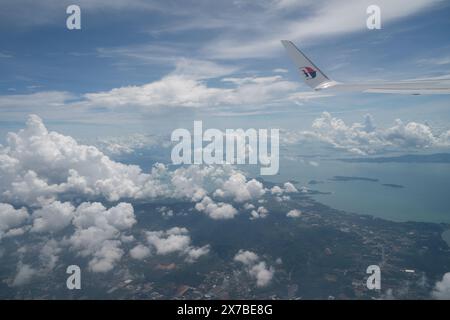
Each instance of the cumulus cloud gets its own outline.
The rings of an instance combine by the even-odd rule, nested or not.
[[[17,272],[14,279],[13,278],[12,286],[20,286],[28,284],[33,278],[37,273],[37,270],[33,269],[30,265],[27,264],[19,263]]]
[[[155,164],[149,173],[145,173],[137,166],[123,164],[112,160],[98,149],[92,146],[80,144],[71,137],[48,130],[40,118],[33,115],[28,118],[26,127],[18,132],[9,134],[6,147],[0,146],[0,200],[17,205],[26,205],[33,208],[31,231],[37,233],[58,232],[74,223],[78,225],[82,219],[94,219],[88,210],[82,215],[78,214],[83,207],[76,208],[69,202],[61,202],[58,198],[69,198],[75,195],[88,200],[102,200],[117,201],[123,199],[142,199],[169,198],[186,199],[195,203],[195,209],[214,219],[231,219],[239,213],[230,201],[238,203],[259,200],[267,192],[262,183],[254,179],[250,179],[230,165],[214,166],[189,166],[170,171],[163,164]],[[12,229],[12,225],[8,227],[5,214],[2,235],[10,229],[10,235],[24,233],[24,229]],[[291,183],[286,183],[279,193],[288,193],[297,191]],[[267,215],[262,208],[254,212],[260,217]],[[14,216],[25,218],[24,208]],[[91,204],[91,209],[97,211],[99,204]],[[108,219],[113,219],[114,208],[112,210]],[[77,231],[83,233],[88,231]]]
[[[139,244],[130,250],[130,256],[135,259],[137,260],[141,260],[146,258],[150,256],[150,249],[147,247],[141,244]]]
[[[72,234],[65,235],[61,238],[51,238],[41,247],[40,256],[44,261],[47,270],[52,270],[59,258],[59,254],[62,249],[61,246],[67,247],[80,256],[89,258],[89,269],[94,272],[105,272],[111,270],[124,254],[121,245],[126,237],[123,232],[130,229],[136,222],[133,207],[127,203],[121,203],[108,209],[100,203],[93,203],[87,202],[80,204],[76,209],[71,203],[55,201],[47,204],[33,212],[30,219],[31,227],[31,232],[54,234],[70,225],[74,230]]]
[[[272,187],[270,190],[270,192],[274,195],[281,195],[285,193],[294,193],[298,192],[297,188],[291,183],[289,182],[285,182],[287,183],[284,183],[283,187],[277,186]]]
[[[98,201],[106,199],[112,201],[136,199],[153,200],[160,197],[182,199],[195,202],[195,209],[214,219],[231,219],[239,213],[231,203],[221,202],[214,198],[223,198],[231,202],[260,201],[266,190],[261,182],[246,177],[232,166],[193,166],[181,167],[171,171],[163,164],[157,164],[146,174],[137,166],[123,164],[112,160],[96,147],[80,144],[71,137],[48,130],[41,119],[30,115],[25,128],[16,133],[9,133],[5,147],[0,145],[0,201],[9,201],[0,203],[0,237],[29,233],[41,241],[32,247],[21,250],[21,255],[38,253],[40,257],[35,265],[25,265],[18,270],[16,284],[25,283],[34,274],[54,269],[60,258],[62,250],[86,259],[90,272],[108,272],[118,265],[125,253],[123,243],[130,243],[129,257],[139,260],[154,255],[177,254],[190,264],[210,252],[210,245],[194,246],[187,229],[178,227],[163,231],[146,232],[146,242],[134,244],[135,239],[132,233],[136,220],[133,206],[126,201],[107,207]],[[255,263],[251,277],[261,278],[271,270]],[[246,203],[244,207],[255,211],[259,218],[267,215],[267,208]],[[281,192],[295,192],[295,186],[285,183]],[[86,201],[75,204],[67,200],[75,197]],[[173,215],[172,211],[161,208],[168,215]],[[264,281],[259,279],[259,284],[263,285]]]
[[[259,287],[263,287],[268,285],[271,281],[274,275],[274,271],[273,267],[268,267],[265,261],[260,261],[259,256],[255,253],[251,251],[243,250],[239,250],[239,252],[234,256],[234,260],[239,262],[243,264],[246,268],[248,274],[256,280],[256,285]]]
[[[173,253],[177,253],[185,257],[186,262],[194,262],[200,257],[209,253],[209,245],[198,247],[192,246],[189,231],[185,228],[176,227],[163,231],[150,231],[146,232],[147,243],[155,250],[156,254],[165,255]]]
[[[59,259],[59,254],[60,254],[62,250],[58,243],[55,239],[51,239],[46,242],[45,243],[42,248],[41,248],[39,257],[42,263],[43,263],[46,270],[53,270],[55,266]]]
[[[123,230],[131,228],[136,222],[133,206],[128,203],[120,203],[114,207],[107,209],[100,203],[97,202],[93,203],[85,202],[77,207],[73,223],[78,228],[84,229],[95,226],[105,229],[112,227],[118,230]]]
[[[244,209],[246,210],[250,210],[255,209],[255,205],[254,205],[250,203],[245,203],[243,206]]]
[[[178,251],[184,251],[189,245],[191,240],[188,234],[188,229],[184,228],[175,227],[166,231],[157,231],[147,232],[147,240],[149,244],[153,245],[156,250],[156,254],[163,254],[161,255],[172,253]]]
[[[174,196],[180,198],[188,198],[195,202],[199,201],[205,197],[209,190],[219,187],[228,176],[234,173],[234,170],[228,166],[216,167],[218,166],[193,166],[183,167],[175,170],[171,176],[171,184],[173,187],[172,191]]]
[[[259,287],[263,287],[268,285],[271,281],[273,277],[274,272],[272,267],[268,268],[265,262],[262,261],[252,266],[249,270],[249,274],[256,279],[256,285]]]
[[[95,147],[78,144],[73,138],[54,132],[49,132],[39,117],[32,115],[28,119],[26,128],[21,130],[17,133],[9,133],[6,146],[0,149],[0,175],[2,179],[0,186],[0,196],[13,202],[32,204],[38,204],[38,199],[47,198],[55,198],[58,194],[71,193],[77,193],[89,196],[102,196],[112,201],[122,198],[137,198],[158,196],[165,188],[158,188],[158,181],[150,174],[143,174],[138,166],[126,165],[113,161]]]
[[[450,272],[446,273],[445,273],[441,281],[439,281],[436,283],[434,288],[432,292],[432,295],[435,299],[448,300],[450,299]]]
[[[17,133],[9,133],[7,140],[7,145],[0,148],[0,200],[7,202],[39,207],[42,203],[51,202],[66,194],[77,194],[92,199],[105,198],[110,201],[116,201],[122,199],[152,199],[160,197],[186,198],[196,202],[201,201],[208,193],[218,189],[217,193],[239,202],[259,197],[264,193],[263,185],[255,180],[247,181],[245,176],[239,173],[231,166],[189,166],[170,171],[163,164],[155,164],[150,173],[145,173],[137,166],[123,164],[112,160],[96,147],[79,144],[72,137],[49,131],[39,117],[33,115],[28,118],[26,127]],[[35,213],[41,217],[36,223],[42,223],[52,215],[61,219],[69,219],[69,214],[64,215],[55,208],[49,209],[47,213],[41,212]],[[233,215],[230,207],[226,206],[221,210],[227,210],[229,215]],[[46,226],[35,225],[35,231]],[[216,212],[216,208],[210,207],[207,211]],[[54,202],[53,207],[59,205]],[[70,207],[64,209],[70,211]]]
[[[243,202],[260,198],[265,192],[263,185],[258,181],[254,179],[248,181],[244,175],[240,173],[235,173],[229,177],[229,178],[223,185],[221,189],[217,189],[213,195],[224,198],[228,197],[231,198],[236,202]]]
[[[290,182],[286,182],[285,184],[284,182],[284,192],[287,193],[293,193],[298,192],[298,191],[295,186],[291,183]]]
[[[266,218],[268,214],[268,210],[265,207],[261,206],[257,208],[259,209],[253,210],[251,211],[250,216],[251,214],[251,219],[253,219]]]
[[[290,210],[286,215],[287,217],[296,218],[300,217],[302,213],[301,211],[297,209],[292,209],[294,210]]]
[[[254,264],[255,262],[259,260],[259,258],[257,254],[251,251],[245,250],[239,250],[239,252],[234,256],[234,260],[242,263],[247,266],[250,265]]]
[[[193,247],[188,250],[187,253],[186,261],[191,263],[197,261],[197,259],[209,253],[210,249],[210,245],[206,245],[202,247]]]
[[[162,216],[167,217],[172,217],[174,215],[174,211],[173,210],[168,208],[164,206],[157,209],[157,210]]]
[[[75,209],[69,202],[62,203],[58,201],[55,201],[39,209],[34,211],[32,215],[33,221],[33,225],[31,229],[32,232],[48,232],[52,231],[55,232],[59,231],[71,224]]]
[[[22,230],[21,226],[25,223],[29,216],[26,208],[15,209],[12,205],[5,203],[0,203],[0,240],[5,236],[21,234]]]
[[[202,212],[206,213],[210,218],[215,219],[230,219],[234,217],[238,212],[232,205],[225,203],[221,202],[215,203],[209,196],[205,196],[202,200],[195,205],[195,209]]]
[[[405,123],[397,118],[393,126],[386,128],[377,128],[371,115],[366,115],[363,123],[359,123],[347,124],[341,119],[333,117],[330,113],[324,112],[320,117],[314,120],[311,131],[301,131],[287,132],[283,142],[288,144],[309,141],[319,141],[329,145],[337,149],[345,150],[349,152],[362,155],[373,154],[392,148],[413,149],[423,149],[435,147],[446,147],[450,146],[450,131],[444,132],[439,134],[433,132],[432,128],[428,125],[415,122],[411,122]]]
[[[83,203],[76,209],[72,223],[75,228],[75,232],[66,240],[71,249],[83,257],[90,257],[89,266],[90,270],[94,272],[107,272],[114,268],[115,264],[122,258],[124,252],[121,248],[121,239],[122,231],[129,229],[136,223],[133,207],[128,203],[119,203],[117,206],[107,209],[100,203],[88,203]]]
[[[107,272],[113,269],[116,263],[123,257],[124,251],[120,247],[120,241],[116,240],[107,240],[102,243],[98,250],[93,251],[92,258],[89,262],[89,269],[94,272]]]

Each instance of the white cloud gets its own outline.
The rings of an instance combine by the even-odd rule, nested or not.
[[[283,188],[279,186],[275,186],[270,189],[271,194],[280,196],[284,194],[285,193],[294,193],[298,192],[298,191],[295,186],[291,183],[290,182],[286,182],[285,184],[284,182]]]
[[[54,239],[50,239],[44,244],[40,251],[39,257],[41,261],[44,265],[46,270],[51,271],[49,270],[53,270],[55,266],[59,259],[59,255],[62,250],[60,247],[58,242]]]
[[[271,267],[267,267],[266,262],[260,260],[257,254],[251,251],[239,250],[239,252],[234,256],[234,260],[240,262],[245,266],[247,271],[250,276],[256,279],[256,285],[259,287],[263,287],[268,285],[271,281],[273,277],[274,273],[274,269]]]
[[[266,112],[267,107],[277,105],[294,104],[302,104],[302,101],[329,96],[313,92],[297,93],[301,82],[285,80],[280,74],[271,76],[221,77],[238,69],[225,65],[221,65],[205,60],[194,60],[182,58],[175,61],[175,69],[161,78],[152,82],[141,85],[123,86],[104,91],[92,92],[76,95],[61,91],[39,92],[30,94],[8,95],[0,96],[0,108],[7,110],[9,118],[14,113],[15,118],[26,112],[38,112],[52,118],[92,122],[91,110],[100,108],[106,109],[103,114],[109,121],[124,121],[124,115],[113,112],[129,108],[133,111],[132,115],[126,115],[127,121],[136,122],[135,112],[160,114],[175,109],[199,109],[216,114],[225,114],[229,112],[244,112],[239,107],[246,106],[246,111],[256,114]],[[109,147],[114,151],[118,150],[126,152],[120,145],[111,144]],[[209,80],[219,78],[221,85],[215,85]],[[104,120],[96,119],[96,123]],[[272,108],[270,112],[277,112]],[[67,113],[69,107],[71,112]]]
[[[173,210],[168,208],[164,206],[157,209],[157,210],[162,216],[167,217],[172,217],[174,215],[174,211]]]
[[[38,199],[46,198],[51,199],[62,193],[79,193],[88,196],[102,196],[112,201],[122,198],[137,198],[158,196],[163,188],[158,188],[158,181],[150,174],[143,174],[138,166],[126,165],[111,160],[95,147],[78,144],[73,138],[54,132],[49,132],[39,117],[30,115],[26,128],[16,133],[9,133],[6,146],[0,149],[0,173],[2,177],[0,184],[0,196],[13,202],[24,203],[34,205],[38,203]]]
[[[234,260],[242,263],[247,266],[250,265],[254,264],[255,262],[259,260],[259,258],[257,254],[251,251],[245,250],[239,250],[239,252],[234,256]]]
[[[281,75],[223,78],[222,77],[236,71],[238,68],[227,65],[219,64],[206,60],[178,58],[171,62],[175,65],[175,69],[158,80],[141,85],[124,86],[105,91],[86,93],[78,96],[65,92],[59,91],[37,92],[39,93],[0,96],[0,108],[6,108],[10,117],[11,112],[15,112],[15,116],[24,112],[42,112],[49,117],[66,118],[72,120],[76,118],[80,121],[91,121],[90,112],[91,108],[107,108],[111,111],[126,108],[132,108],[133,112],[159,113],[176,108],[185,108],[192,109],[201,108],[213,111],[219,108],[227,108],[245,105],[251,107],[260,109],[267,105],[279,104],[288,101],[305,100],[300,97],[294,97],[296,91],[299,87],[299,82],[285,80]],[[223,85],[213,86],[208,79],[221,78]],[[113,120],[114,113],[105,111],[104,115]],[[70,117],[67,117],[67,108],[71,108]],[[119,146],[110,145],[115,150]],[[124,119],[121,114],[119,119]],[[64,109],[54,107],[66,107]],[[135,121],[135,117],[129,117]]]
[[[37,271],[27,264],[24,264],[20,262],[18,266],[18,270],[16,275],[14,279],[13,278],[12,286],[21,286],[29,283],[37,273]]]
[[[221,202],[216,203],[208,195],[214,189],[213,196],[220,198],[227,197],[236,202],[259,198],[265,192],[261,183],[253,179],[248,182],[244,175],[228,165],[218,166],[198,166],[194,165],[177,169],[171,174],[171,193],[175,197],[187,198],[194,202],[198,202],[196,205],[196,210],[206,212],[211,218],[232,218],[237,212],[232,205]],[[242,191],[242,195],[237,193]]]
[[[186,261],[192,263],[196,261],[197,261],[197,259],[204,255],[208,254],[210,250],[210,246],[208,245],[204,245],[206,246],[195,248],[196,247],[190,248],[187,252],[187,254]]]
[[[252,210],[250,214],[251,214],[251,218],[253,219],[266,218],[268,214],[268,210],[265,207],[261,206],[256,210]]]
[[[73,218],[75,209],[69,202],[62,203],[58,201],[55,201],[33,212],[33,225],[31,229],[32,232],[56,232],[61,230],[69,225]]]
[[[76,227],[83,228],[88,228],[91,226],[95,226],[106,229],[110,227],[114,227],[118,230],[125,230],[131,228],[136,222],[133,206],[128,203],[120,203],[114,207],[107,209],[100,203],[97,202],[93,203],[86,202],[78,206],[75,213],[75,217],[73,223]]]
[[[175,227],[166,231],[157,231],[147,232],[147,240],[151,245],[155,247],[157,254],[163,255],[179,251],[185,251],[189,245],[191,240],[187,229]]]
[[[302,213],[301,211],[297,209],[292,209],[294,210],[290,210],[286,215],[287,217],[296,218],[300,217]]]
[[[39,208],[33,215],[33,231],[58,231],[69,225],[74,213],[70,204],[55,201],[60,197],[66,195],[78,195],[94,200],[105,198],[111,201],[123,199],[153,199],[162,197],[187,199],[197,203],[196,209],[215,219],[233,218],[238,212],[231,204],[214,201],[207,195],[214,192],[215,197],[228,198],[233,201],[240,202],[259,199],[265,192],[263,184],[254,179],[249,180],[231,165],[215,166],[189,166],[170,171],[163,164],[156,164],[149,173],[143,173],[139,166],[127,165],[114,161],[93,146],[79,144],[71,137],[47,130],[41,119],[36,116],[29,116],[26,128],[16,133],[9,133],[6,147],[0,147],[0,200]],[[87,211],[82,217],[86,220],[89,215]],[[75,221],[81,219],[75,216]],[[93,208],[99,204],[92,204]],[[82,206],[76,210],[82,210]]]
[[[246,210],[250,210],[255,209],[255,205],[254,205],[250,203],[245,203],[243,206],[244,209]]]
[[[156,250],[156,254],[163,255],[174,253],[177,253],[185,257],[186,261],[191,263],[196,261],[200,257],[209,253],[209,245],[201,247],[195,247],[191,245],[191,239],[189,232],[186,228],[175,227],[164,231],[152,231],[146,232],[147,243]]]
[[[205,196],[202,200],[195,205],[195,209],[199,211],[204,212],[212,219],[230,219],[234,217],[239,212],[231,205],[223,202],[215,203],[209,196]]]
[[[242,105],[260,105],[266,103],[272,103],[281,100],[286,100],[286,96],[298,88],[298,83],[284,80],[281,76],[265,77],[227,78],[223,80],[230,83],[234,87],[211,87],[204,81],[198,79],[199,75],[182,75],[174,73],[166,76],[159,80],[140,86],[132,86],[116,88],[109,91],[92,93],[88,93],[84,95],[85,100],[80,103],[84,106],[99,106],[111,108],[130,107],[139,107],[143,110],[159,110],[169,108],[209,108]]]
[[[141,244],[139,244],[130,250],[130,256],[135,259],[140,260],[144,259],[150,256],[150,249],[147,247]]]
[[[312,131],[305,131],[287,132],[284,136],[284,143],[294,143],[310,141],[319,141],[338,149],[361,155],[372,154],[392,148],[399,149],[423,149],[437,147],[446,147],[450,146],[450,131],[445,132],[438,134],[433,132],[432,128],[428,125],[415,122],[411,122],[405,123],[398,119],[395,122],[393,126],[386,128],[379,128],[375,126],[373,119],[370,115],[366,115],[363,123],[357,123],[347,124],[341,119],[333,117],[330,113],[324,112],[321,117],[315,119],[312,125]]]
[[[281,187],[277,186],[275,186],[270,189],[272,194],[282,194],[284,191]]]
[[[265,262],[262,261],[251,267],[249,271],[249,274],[255,278],[257,282],[256,283],[258,287],[263,287],[268,285],[272,279],[274,272],[272,267],[268,268]]]
[[[224,170],[213,167],[187,166],[189,167],[180,168],[175,170],[171,179],[171,183],[174,187],[173,192],[176,197],[182,197],[191,199],[193,201],[200,201],[208,192],[205,187],[209,184],[214,185],[222,182],[222,175],[232,174],[226,170],[229,168],[224,168]]]
[[[263,185],[258,181],[254,179],[248,181],[244,175],[240,173],[235,173],[230,176],[228,180],[223,184],[222,189],[217,189],[213,195],[224,198],[230,197],[236,202],[244,202],[250,200],[254,200],[260,198],[265,192]]]
[[[64,193],[79,194],[93,198],[104,197],[112,202],[123,198],[150,199],[158,197],[183,197],[198,201],[202,199],[208,192],[207,187],[214,188],[220,187],[226,178],[236,172],[231,166],[190,166],[169,172],[165,166],[160,164],[155,165],[149,174],[143,172],[137,165],[126,165],[112,160],[96,148],[92,146],[78,144],[73,138],[54,132],[49,132],[39,117],[35,116],[30,116],[27,122],[27,127],[16,133],[9,133],[6,147],[0,147],[0,174],[3,178],[0,182],[0,200],[6,200],[10,202],[39,206],[44,199],[53,200]],[[248,185],[249,191],[252,191],[253,182]]]
[[[165,78],[142,86],[133,86],[117,88],[104,92],[84,94],[89,105],[101,105],[107,107],[138,106],[146,108],[179,107],[187,107],[191,108],[202,107],[208,105],[215,106],[215,101],[223,90],[214,88],[209,88],[203,83],[196,80],[180,76],[166,76]]]
[[[290,182],[286,182],[285,184],[284,182],[284,192],[287,193],[294,193],[298,192],[298,191],[295,186],[291,183]]]
[[[89,269],[94,272],[107,272],[113,269],[116,263],[122,258],[124,252],[119,246],[121,241],[115,240],[107,240],[102,243],[100,248],[93,253],[93,257],[89,262]]]
[[[449,300],[450,298],[450,272],[446,273],[445,273],[441,281],[439,281],[436,283],[432,293],[432,296],[437,299],[445,300]]]
[[[246,22],[244,26],[238,25],[234,27],[230,25],[226,32],[221,33],[220,36],[205,45],[203,52],[206,56],[223,59],[239,59],[260,57],[264,58],[271,57],[281,50],[280,41],[280,34],[285,39],[289,39],[301,43],[305,43],[357,32],[367,30],[366,23],[367,16],[366,8],[374,3],[370,0],[364,0],[334,1],[321,0],[317,1],[302,1],[294,3],[293,1],[278,1],[262,7],[263,11],[256,15],[253,13],[242,20]],[[441,1],[414,0],[405,5],[403,0],[381,0],[376,3],[382,9],[382,17],[384,25],[419,12],[434,5]],[[290,13],[297,12],[297,14],[291,14],[292,18],[286,16],[285,11],[288,7]],[[269,30],[261,26],[266,25],[274,26]],[[240,29],[245,26],[245,33]],[[308,14],[304,14],[305,10]]]
[[[3,236],[13,235],[19,229],[17,228],[21,226],[25,223],[29,216],[26,208],[15,209],[12,205],[5,203],[0,203],[0,241]],[[12,230],[13,234],[10,233]]]
[[[125,252],[122,244],[136,241],[130,233],[137,220],[131,203],[121,202],[107,209],[101,202],[88,201],[75,205],[63,200],[67,196],[80,198],[105,198],[113,201],[129,198],[152,200],[158,197],[186,199],[196,203],[195,208],[214,219],[231,219],[238,213],[232,204],[214,201],[209,195],[220,189],[222,196],[239,203],[259,199],[265,192],[263,184],[253,179],[248,181],[246,177],[231,166],[188,166],[169,171],[166,166],[157,163],[149,174],[143,173],[139,167],[113,161],[95,147],[78,144],[73,138],[54,132],[49,132],[40,118],[36,116],[30,116],[25,129],[9,134],[6,146],[0,146],[0,199],[28,205],[30,211],[7,203],[0,203],[0,236],[19,235],[28,231],[39,234],[41,241],[32,251],[40,254],[40,261],[43,266],[38,272],[51,271],[55,266],[63,250],[87,259],[89,270],[93,272],[108,272],[119,264]],[[142,259],[153,253],[160,255],[176,253],[190,263],[207,254],[211,250],[209,245],[198,247],[193,245],[188,230],[184,228],[173,228],[165,231],[154,231],[146,233],[147,243],[132,247],[129,253],[132,258]],[[18,274],[16,283],[24,283],[36,270],[26,266]],[[252,271],[255,278],[261,278],[267,273],[259,266]],[[260,205],[255,211],[260,218],[267,215],[267,210]],[[285,192],[292,192],[296,188],[288,183],[283,186]],[[255,209],[253,205],[245,203],[247,210]],[[27,254],[24,248],[21,254]],[[70,232],[59,232],[66,229]]]
[[[75,231],[66,241],[72,249],[83,257],[90,257],[89,266],[90,270],[94,272],[106,272],[111,270],[124,254],[124,251],[120,248],[122,231],[129,229],[136,223],[133,207],[127,203],[119,203],[117,206],[107,209],[100,203],[82,203],[76,210],[73,224],[75,227]]]

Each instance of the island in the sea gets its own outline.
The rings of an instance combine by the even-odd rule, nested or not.
[[[383,183],[382,185],[387,187],[396,188],[404,188],[404,186],[403,185],[388,183]]]
[[[334,177],[329,179],[329,180],[334,181],[363,181],[374,182],[378,182],[379,180],[377,179],[364,177],[350,176],[334,176]]]

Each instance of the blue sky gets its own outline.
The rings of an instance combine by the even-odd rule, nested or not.
[[[306,129],[317,116],[326,111],[349,122],[360,121],[365,114],[371,113],[379,124],[390,124],[396,119],[431,123],[436,129],[449,127],[448,96],[406,96],[366,94],[351,94],[323,97],[312,93],[301,81],[278,41],[284,38],[292,39],[329,76],[338,80],[406,79],[422,77],[447,77],[450,73],[450,43],[448,39],[450,3],[443,1],[405,0],[377,1],[381,9],[382,30],[366,29],[366,7],[374,1],[312,1],[308,0],[224,1],[54,1],[3,1],[0,16],[0,33],[2,41],[0,49],[0,134],[22,124],[29,113],[38,114],[52,127],[76,136],[103,135],[125,132],[166,132],[177,127],[191,127],[193,119],[202,119],[211,127],[278,127],[282,129]],[[65,28],[66,8],[70,4],[79,4],[82,12],[82,30],[70,31]]]

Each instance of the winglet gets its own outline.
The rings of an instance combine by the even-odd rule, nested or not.
[[[319,90],[323,88],[327,88],[328,86],[332,85],[333,81],[332,81],[310,60],[289,40],[281,40],[281,42],[285,48],[290,57],[293,61],[298,69],[306,84],[315,90]]]

